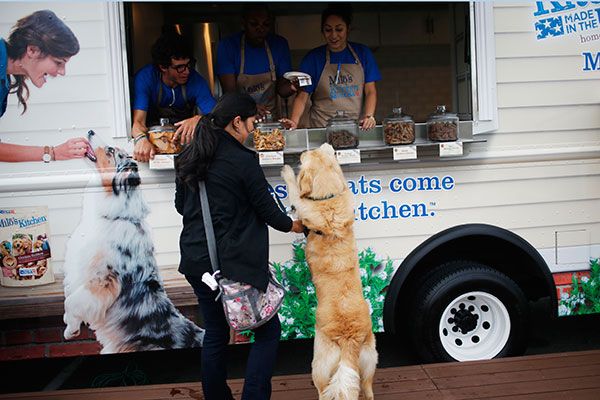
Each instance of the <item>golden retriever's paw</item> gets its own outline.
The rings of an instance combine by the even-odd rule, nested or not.
[[[295,180],[295,174],[291,166],[287,165],[283,165],[281,172],[281,176],[285,181],[288,185],[294,182]]]

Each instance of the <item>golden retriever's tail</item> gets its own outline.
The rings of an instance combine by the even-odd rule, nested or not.
[[[331,378],[328,385],[323,392],[321,397],[325,400],[351,400],[358,399],[360,390],[359,357],[360,347],[354,340],[342,340],[338,343],[340,348],[340,359],[337,369]]]

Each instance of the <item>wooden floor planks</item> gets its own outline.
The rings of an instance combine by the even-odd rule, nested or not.
[[[588,351],[501,359],[475,362],[435,364],[378,369],[375,378],[374,386],[375,398],[379,400],[473,400],[477,399],[498,400],[600,400],[600,350]],[[118,400],[126,399],[145,400],[203,400],[200,383],[192,383],[153,385],[133,387],[72,390],[49,392],[0,395],[0,400]],[[272,400],[317,400],[317,394],[309,375],[274,376]],[[243,386],[243,379],[229,381],[235,397],[239,399]]]

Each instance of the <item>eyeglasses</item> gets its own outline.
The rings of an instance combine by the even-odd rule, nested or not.
[[[169,67],[173,69],[178,73],[182,73],[183,72],[187,69],[188,70],[192,70],[195,66],[196,61],[194,60],[192,60],[185,64],[175,65],[170,65]]]

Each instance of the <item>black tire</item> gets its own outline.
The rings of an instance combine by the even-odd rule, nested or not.
[[[497,358],[522,354],[526,347],[528,328],[527,324],[529,311],[527,299],[518,285],[506,275],[485,265],[467,261],[454,261],[436,268],[420,287],[416,288],[408,323],[412,326],[404,326],[411,330],[412,341],[417,352],[424,362],[461,361]]]

